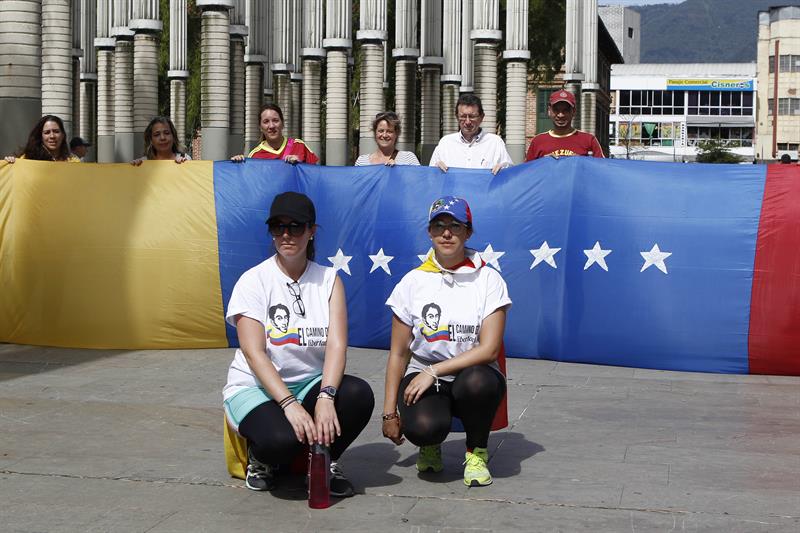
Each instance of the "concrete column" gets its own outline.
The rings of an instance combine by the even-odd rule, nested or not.
[[[581,111],[580,122],[582,130],[596,134],[596,116],[597,94],[599,87],[597,74],[598,68],[598,0],[584,0],[583,5],[583,23],[582,27],[583,43],[582,50],[584,79],[581,85]]]
[[[97,24],[96,1],[92,0],[79,0],[81,21],[80,40],[82,55],[80,62],[80,81],[79,96],[80,124],[79,135],[93,145],[88,149],[85,161],[96,161],[97,138],[96,131],[97,119],[96,115],[97,83],[96,52],[94,42]]]
[[[421,164],[427,164],[441,136],[441,108],[440,77],[444,62],[442,54],[442,4],[440,0],[423,0],[421,14],[421,56],[418,60],[422,76],[420,121],[421,129],[421,143],[420,160]]]
[[[71,92],[72,96],[72,102],[71,106],[72,112],[72,136],[80,135],[81,125],[81,59],[83,55],[83,51],[81,45],[81,34],[83,22],[81,18],[81,0],[70,0],[70,24],[72,35],[72,69],[71,78],[72,88]]]
[[[14,153],[25,145],[30,129],[42,115],[42,82],[41,35],[42,21],[41,0],[22,0],[14,2],[0,2],[0,33],[3,37],[3,44],[0,48],[0,115],[3,119],[0,123],[0,157]]]
[[[202,159],[217,160],[228,158],[228,139],[230,123],[229,115],[230,73],[230,53],[228,9],[233,7],[233,0],[197,0],[197,6],[202,9],[201,34],[201,88]]]
[[[528,0],[508,0],[506,8],[506,49],[503,53],[503,58],[506,62],[506,133],[505,138],[507,149],[515,164],[525,161],[525,141],[527,82],[527,63],[530,58],[530,53],[528,49]]]
[[[245,120],[245,74],[244,51],[244,41],[240,38],[235,39],[231,38],[231,59],[230,72],[231,80],[230,103],[230,130],[228,140],[228,146],[230,155],[241,154],[245,148],[244,138]]]
[[[229,14],[230,20],[229,32],[230,36],[230,127],[228,139],[229,155],[241,154],[245,148],[244,138],[245,122],[245,40],[249,31],[246,25],[246,0],[234,0],[234,4]]]
[[[266,22],[266,29],[268,32],[266,39],[266,46],[264,54],[266,58],[264,64],[262,104],[273,102],[274,91],[273,88],[273,78],[271,68],[275,54],[273,43],[273,35],[271,30],[271,26],[274,15],[274,2],[266,2],[263,8]]]
[[[282,109],[284,117],[284,134],[288,134],[289,125],[295,112],[292,108],[292,99],[290,81],[290,75],[294,70],[292,49],[293,39],[293,17],[291,0],[275,0],[273,4],[272,30],[273,40],[273,61],[270,67],[273,79],[274,102]]]
[[[187,0],[170,0],[170,26],[169,30],[170,46],[170,58],[169,69],[167,74],[170,81],[170,114],[177,133],[179,146],[183,147],[188,150],[190,143],[186,129],[186,81],[189,76],[187,64]]]
[[[135,32],[134,42],[134,152],[138,158],[144,154],[144,132],[151,119],[158,115],[158,65],[159,35],[162,29],[162,23],[159,19],[159,0],[133,0],[132,18],[128,27]]]
[[[267,4],[260,0],[247,0],[245,7],[245,22],[248,28],[248,32],[245,38],[245,83],[244,138],[245,154],[260,141],[260,131],[258,121],[258,112],[263,102],[264,78],[264,63],[268,60],[266,55],[267,45],[267,22],[265,17]]]
[[[360,28],[355,37],[362,43],[360,90],[359,150],[361,154],[373,152],[377,148],[372,130],[372,123],[376,114],[385,110],[385,102],[383,90],[384,62],[384,43],[388,38],[386,22],[387,10],[386,0],[362,0],[360,6]]]
[[[444,135],[458,131],[458,123],[454,111],[459,93],[459,87],[462,81],[461,66],[462,46],[461,42],[462,2],[458,0],[444,0],[443,6],[442,27],[443,36],[442,53],[444,60],[442,74],[440,78],[442,86],[442,134]]]
[[[114,129],[114,76],[115,62],[114,58],[115,40],[111,35],[111,29],[113,25],[113,17],[112,0],[98,0],[96,4],[96,36],[94,40],[94,45],[96,49],[97,71],[97,122],[96,161],[105,163],[114,162],[114,146],[115,142]]]
[[[417,59],[420,54],[418,36],[418,0],[396,0],[395,9],[395,47],[392,51],[392,56],[395,60],[395,109],[402,122],[402,131],[397,143],[398,149],[416,152],[416,69]]]
[[[129,37],[118,34],[114,54],[114,127],[115,139],[114,158],[116,162],[130,161],[141,154],[135,156],[134,145],[133,94],[133,42]]]
[[[486,131],[495,133],[497,124],[497,80],[498,76],[497,63],[497,54],[498,44],[502,39],[502,33],[499,28],[499,0],[483,0],[473,6],[473,29],[470,33],[470,38],[474,41],[475,87],[475,93],[481,99],[485,114],[482,126]]]
[[[326,52],[322,45],[324,33],[323,20],[323,5],[322,0],[304,0],[303,10],[302,47],[300,53],[302,60],[303,88],[302,95],[302,115],[301,136],[310,149],[321,157],[323,155],[321,113],[322,92],[321,91],[322,65]]]
[[[473,8],[473,2],[469,1],[462,3],[461,32],[461,85],[458,92],[465,93],[474,93],[474,44],[470,36],[472,30]]]
[[[291,25],[292,29],[291,52],[292,64],[294,68],[290,75],[290,89],[292,114],[287,118],[288,133],[290,137],[301,138],[302,111],[303,113],[302,102],[303,80],[302,67],[302,57],[301,53],[303,46],[302,30],[304,21],[304,11],[305,7],[302,0],[292,0],[292,16]]]
[[[584,38],[582,25],[583,17],[583,6],[586,0],[567,0],[566,9],[565,71],[564,78],[565,89],[576,95],[577,104],[576,115],[573,120],[573,125],[580,125],[581,107],[581,83],[584,78],[582,63],[583,63],[583,42]]]
[[[330,166],[340,166],[347,165],[349,161],[348,139],[349,133],[348,112],[349,108],[348,73],[348,56],[352,47],[351,32],[351,0],[326,0],[326,28],[323,46],[327,51],[326,90],[327,103],[326,108],[325,163]]]
[[[66,131],[67,140],[73,135],[73,81],[71,16],[70,9],[71,5],[70,0],[42,0],[41,15],[41,71],[42,115],[51,114],[58,116],[63,120]]]
[[[129,0],[114,0],[112,15],[112,25],[110,31],[111,36],[115,38],[114,63],[114,161],[119,162],[130,161],[135,158],[134,144],[133,93],[133,54],[134,48],[133,41],[134,33],[129,27],[131,7]]]

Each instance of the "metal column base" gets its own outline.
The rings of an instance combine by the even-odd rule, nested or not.
[[[97,162],[104,163],[111,163],[115,162],[115,137],[112,135],[97,135],[97,142],[96,150],[97,158]]]
[[[116,133],[114,136],[114,160],[117,162],[129,162],[138,157],[144,154],[134,155],[134,141],[135,133]]]
[[[347,165],[348,159],[348,150],[347,139],[336,139],[328,138],[325,142],[325,146],[326,166],[343,166]]]

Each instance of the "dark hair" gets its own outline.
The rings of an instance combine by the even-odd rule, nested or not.
[[[479,97],[472,93],[462,93],[459,97],[455,107],[455,114],[458,115],[458,107],[463,105],[464,106],[477,106],[480,116],[483,117],[484,115],[484,111],[481,100]]]
[[[261,116],[264,111],[271,110],[275,111],[278,115],[280,119],[282,124],[285,125],[285,121],[283,113],[281,109],[277,104],[271,103],[266,104],[262,105],[258,113],[257,119],[259,126],[261,122]],[[262,131],[261,136],[261,141],[265,141],[265,137]]]
[[[155,159],[157,154],[156,154],[155,149],[152,145],[152,133],[156,124],[166,124],[169,128],[173,138],[172,153],[176,155],[183,154],[178,143],[178,138],[176,129],[170,118],[165,116],[157,116],[152,119],[144,131],[144,138],[145,154],[148,159]]]
[[[387,111],[378,113],[372,123],[372,129],[375,133],[380,122],[384,121],[394,129],[395,134],[399,136],[401,132],[401,122],[399,116],[395,112],[391,111]]]
[[[63,121],[60,117],[53,115],[44,115],[34,126],[29,135],[26,146],[22,152],[26,159],[49,161],[53,160],[60,161],[66,161],[70,156],[70,152],[68,143],[66,139],[66,133]],[[62,141],[55,154],[53,154],[44,147],[42,140],[42,134],[46,121],[56,122],[62,132]]]
[[[274,321],[274,318],[276,313],[278,309],[283,309],[286,313],[287,317],[292,315],[291,314],[287,306],[284,305],[279,303],[269,308],[268,315],[270,320]]]
[[[784,153],[780,158],[781,164],[790,164],[791,162],[791,156],[788,154]]]
[[[422,307],[422,313],[423,319],[427,313],[428,309],[435,308],[440,316],[441,316],[441,307],[439,306],[435,303],[429,303]]]

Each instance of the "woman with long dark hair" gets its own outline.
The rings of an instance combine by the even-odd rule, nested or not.
[[[8,163],[14,163],[17,158],[44,161],[55,161],[80,162],[79,158],[70,153],[63,122],[60,117],[53,115],[45,115],[38,121],[29,134],[26,146],[19,152],[17,156],[11,155],[4,158]]]

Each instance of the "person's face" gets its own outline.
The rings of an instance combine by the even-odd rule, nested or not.
[[[563,102],[558,102],[548,107],[548,114],[555,126],[561,129],[570,127],[575,113],[575,108],[568,103],[561,101]]]
[[[171,130],[168,124],[159,122],[155,124],[152,130],[151,143],[157,155],[168,155],[171,159],[174,155],[172,151],[174,140]]]
[[[283,139],[283,122],[277,112],[271,109],[263,111],[260,118],[260,129],[265,138],[269,142],[277,142]]]
[[[287,312],[283,308],[279,308],[275,311],[273,320],[276,328],[285,333],[288,329],[289,321],[289,317]]]
[[[423,318],[427,325],[431,330],[437,330],[440,318],[439,312],[434,307],[430,307]]]
[[[86,156],[87,152],[87,147],[84,145],[78,145],[80,146],[76,146],[73,152],[77,157],[82,158]]]
[[[377,145],[381,148],[392,150],[394,149],[397,139],[397,135],[393,126],[383,119],[378,124],[375,130],[375,138]]]
[[[275,226],[280,235],[272,234],[274,245],[278,254],[287,259],[294,258],[300,254],[305,257],[307,245],[309,241],[316,231],[315,225],[309,228],[308,225],[303,225],[302,233],[298,235],[293,235],[293,231],[287,226],[296,222],[288,217],[282,216],[277,218],[277,225],[270,224],[270,233],[272,233],[272,227]]]
[[[457,108],[457,118],[461,134],[466,138],[470,139],[475,136],[478,132],[484,116],[480,114],[478,106],[474,105],[459,105]]]
[[[48,151],[53,152],[57,151],[64,139],[64,133],[59,126],[57,122],[53,121],[45,121],[42,131],[42,141],[43,145]]]
[[[460,222],[450,215],[441,215],[432,220],[429,226],[429,234],[431,238],[433,246],[439,258],[446,260],[463,256],[466,242],[471,235],[471,230],[464,224]]]

